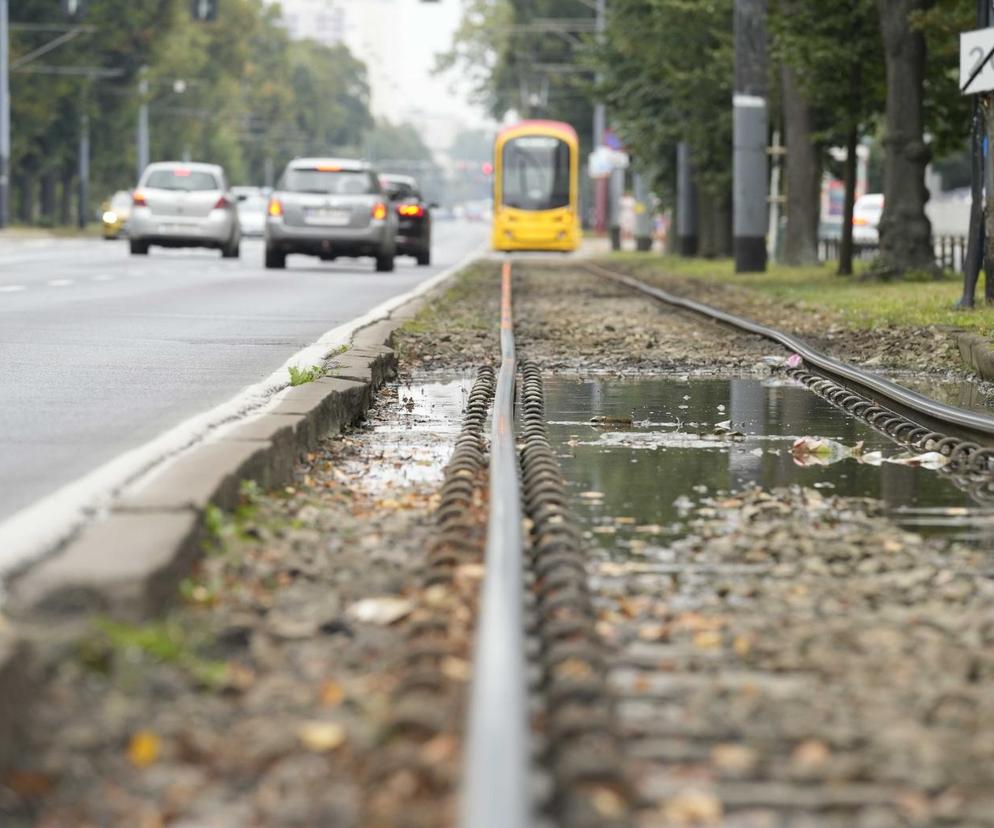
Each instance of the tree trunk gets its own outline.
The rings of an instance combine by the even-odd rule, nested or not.
[[[853,271],[853,256],[854,252],[853,237],[853,220],[858,159],[857,154],[859,135],[857,128],[852,126],[847,136],[847,151],[844,172],[844,182],[845,190],[841,242],[837,275],[851,275]]]
[[[909,270],[929,270],[935,267],[930,222],[924,210],[928,195],[924,181],[925,169],[931,153],[923,139],[923,86],[926,58],[924,33],[911,27],[910,14],[924,6],[924,0],[877,0],[885,52],[887,82],[884,187],[885,204],[879,227],[881,261],[885,275],[900,275]]]
[[[43,174],[41,180],[40,205],[41,221],[46,226],[54,226],[56,222],[56,194],[57,174],[55,169],[48,169]]]
[[[60,206],[60,225],[67,226],[72,223],[72,211],[73,189],[74,176],[71,170],[63,169],[61,179]]]
[[[783,105],[786,145],[786,206],[787,220],[784,250],[784,262],[789,265],[811,265],[817,263],[817,238],[820,207],[820,165],[817,151],[812,139],[813,125],[812,110],[798,83],[795,71],[785,64],[782,71]]]
[[[37,188],[37,179],[33,170],[25,172],[21,179],[21,191],[20,218],[21,222],[28,225],[33,224],[35,216],[35,196]]]
[[[716,248],[716,228],[713,221],[715,200],[709,189],[701,188],[698,194],[698,206],[700,219],[699,232],[699,255],[704,258],[713,258],[717,255]]]
[[[734,248],[732,202],[730,190],[715,196],[713,200],[713,208],[711,212],[711,220],[714,225],[714,256],[721,258],[732,257]]]

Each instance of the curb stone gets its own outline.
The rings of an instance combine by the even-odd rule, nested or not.
[[[994,380],[994,348],[988,338],[975,334],[965,332],[956,334],[956,341],[961,357],[968,367],[974,370],[980,378],[990,381]]]
[[[269,489],[290,482],[294,466],[303,455],[314,450],[323,436],[337,433],[365,415],[379,386],[396,373],[397,357],[386,344],[403,319],[393,317],[355,332],[353,348],[329,360],[323,378],[289,389],[273,409],[178,457],[112,505],[106,517],[87,526],[61,550],[12,579],[3,614],[18,622],[64,621],[97,613],[137,622],[161,613],[173,600],[179,584],[201,553],[203,509],[212,504],[229,511],[237,505],[241,481],[252,480]],[[0,734],[5,718],[0,710]]]

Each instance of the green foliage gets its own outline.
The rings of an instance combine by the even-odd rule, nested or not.
[[[324,373],[323,367],[319,366],[312,366],[309,368],[302,368],[298,366],[290,366],[288,369],[290,380],[290,386],[293,387],[313,382],[322,377]]]
[[[626,144],[640,159],[649,159],[656,167],[660,189],[664,192],[672,185],[676,143],[686,140],[699,173],[699,185],[704,192],[720,200],[730,187],[732,134],[731,109],[733,66],[732,22],[732,0],[615,0],[611,5],[605,41],[597,51],[596,64],[603,77],[598,89],[606,101],[612,122],[618,126]]]
[[[498,120],[512,110],[524,118],[546,118],[564,121],[573,125],[585,145],[589,144],[593,112],[590,75],[583,72],[583,61],[588,52],[589,41],[574,35],[521,29],[537,20],[562,19],[591,19],[594,11],[576,0],[467,0],[461,26],[457,32],[453,48],[438,60],[439,71],[457,69],[474,84],[476,101],[484,105]],[[571,63],[575,70],[564,72],[546,68]]]
[[[89,115],[92,152],[90,211],[109,192],[134,186],[137,166],[135,140],[140,77],[147,79],[152,161],[187,157],[224,164],[233,183],[263,183],[267,162],[277,171],[293,156],[309,154],[359,154],[364,134],[373,124],[369,109],[369,92],[364,65],[342,47],[330,48],[312,41],[291,42],[279,22],[277,5],[257,0],[224,0],[215,23],[202,23],[191,20],[189,0],[162,0],[136,3],[131,0],[90,0],[84,22],[96,31],[81,36],[29,65],[36,70],[48,66],[86,66],[118,74],[101,79],[14,71],[12,75],[12,167],[16,213],[37,221],[40,183],[47,175],[69,192],[74,185],[81,118]],[[12,5],[13,23],[60,23],[57,0],[20,0]],[[51,40],[51,33],[15,31],[12,38],[12,61]]]

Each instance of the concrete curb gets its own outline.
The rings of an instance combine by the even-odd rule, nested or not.
[[[988,338],[975,334],[963,332],[956,334],[956,342],[964,363],[970,368],[982,379],[994,382],[994,347]]]
[[[363,417],[372,403],[376,389],[396,373],[397,356],[389,346],[394,330],[415,314],[425,299],[418,297],[393,311],[389,317],[355,332],[349,350],[326,361],[326,374],[319,380],[289,389],[278,403],[266,413],[225,430],[214,439],[185,452],[135,489],[118,498],[103,519],[91,523],[54,555],[44,559],[11,580],[3,613],[16,622],[69,622],[94,614],[104,614],[124,620],[139,621],[161,614],[176,597],[178,586],[202,552],[204,509],[211,504],[227,510],[237,506],[241,481],[253,480],[265,488],[281,487],[291,480],[295,464],[306,453],[314,450],[323,436],[337,433]],[[4,669],[3,653],[0,649],[0,671]]]

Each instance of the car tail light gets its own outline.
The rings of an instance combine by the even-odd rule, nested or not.
[[[147,206],[147,201],[145,195],[138,191],[133,192],[133,206]]]
[[[226,196],[222,195],[215,204],[213,209],[228,209],[231,207],[231,203]]]
[[[424,208],[420,205],[400,205],[397,210],[400,215],[406,217],[422,217],[424,214]]]
[[[385,204],[380,201],[373,206],[371,215],[374,220],[384,220],[387,215],[387,208]]]
[[[283,216],[284,212],[283,206],[281,201],[274,198],[269,201],[267,211],[269,216],[275,217],[279,217]]]

